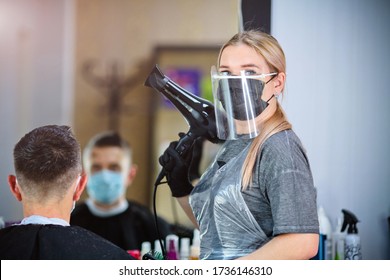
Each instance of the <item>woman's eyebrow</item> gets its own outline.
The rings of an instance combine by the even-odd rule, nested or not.
[[[258,65],[250,63],[251,64],[244,64],[239,66],[242,68],[246,68],[250,67],[260,69],[260,67]],[[219,68],[222,68],[227,69],[231,67],[224,65],[220,65]]]
[[[261,68],[255,64],[243,64],[245,65],[241,65],[241,67],[246,68],[247,67],[251,67],[259,69]]]

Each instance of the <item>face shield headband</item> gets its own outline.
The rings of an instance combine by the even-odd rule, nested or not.
[[[212,66],[211,72],[212,88],[216,113],[217,129],[218,137],[221,139],[255,138],[259,133],[259,126],[257,118],[265,109],[268,105],[269,100],[266,101],[262,100],[264,86],[278,74],[274,73],[255,75],[249,74],[244,70],[240,71],[240,76],[231,76],[216,72],[216,66]],[[265,78],[269,76],[274,76],[266,82]]]

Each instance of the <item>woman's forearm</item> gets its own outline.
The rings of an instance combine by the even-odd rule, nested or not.
[[[239,258],[243,260],[258,260],[262,259],[269,260],[282,260],[293,259],[297,260],[300,259],[305,260],[312,258],[317,254],[319,238],[318,234],[304,233],[291,233],[287,234],[282,234],[275,237],[263,246],[249,255]]]
[[[199,228],[199,226],[195,217],[192,211],[192,209],[189,203],[189,195],[182,197],[178,197],[177,200],[180,205],[184,211],[196,228]]]

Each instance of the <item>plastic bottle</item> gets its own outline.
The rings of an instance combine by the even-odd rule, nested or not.
[[[183,260],[188,260],[190,256],[190,238],[185,238],[187,237],[180,239],[180,259]]]
[[[330,221],[325,212],[324,208],[321,205],[318,209],[318,213],[320,232],[320,240],[318,254],[318,258],[315,259],[324,260],[328,260],[332,259],[332,229]]]
[[[5,222],[2,216],[0,216],[0,229],[5,228]]]
[[[151,243],[148,241],[144,241],[143,243],[142,241],[141,248],[141,257],[143,256],[147,253],[151,251]]]
[[[127,250],[127,253],[132,256],[137,260],[140,260],[141,259],[141,255],[140,250]]]
[[[345,236],[344,255],[345,260],[360,260],[362,259],[361,250],[361,246],[360,237],[358,234],[358,230],[356,226],[357,222],[359,222],[359,221],[355,215],[351,212],[345,209],[341,209],[344,215],[344,219],[341,231],[344,232],[347,227],[347,235]]]
[[[156,251],[162,253],[162,249],[161,246],[159,238],[158,240],[157,238],[154,242],[154,251]],[[163,239],[162,242],[164,242]]]
[[[344,260],[344,245],[345,233],[341,232],[342,224],[342,217],[337,218],[337,225],[335,230],[332,235],[332,259],[335,260]]]
[[[178,244],[179,240],[178,236],[174,234],[171,234],[166,236],[166,246],[168,246],[167,251],[167,259],[170,260],[178,260],[179,258]]]
[[[178,260],[179,258],[177,253],[177,249],[175,245],[175,241],[174,239],[170,239],[168,243],[167,259],[170,260]]]
[[[190,260],[199,260],[200,250],[200,233],[198,229],[194,229],[193,233],[193,237],[192,244],[190,248]]]

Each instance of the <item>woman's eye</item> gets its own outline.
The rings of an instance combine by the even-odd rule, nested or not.
[[[232,74],[228,71],[223,71],[219,73],[221,74],[219,75],[225,76],[229,76]]]
[[[252,76],[253,75],[257,75],[257,73],[255,71],[251,70],[245,70],[245,75]]]

